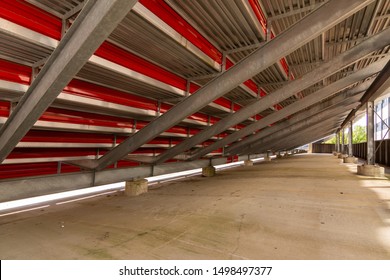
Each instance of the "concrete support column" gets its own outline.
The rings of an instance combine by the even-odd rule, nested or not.
[[[340,151],[343,155],[345,152],[345,141],[344,128],[342,128],[341,133],[341,138],[342,136],[341,143],[341,149]]]
[[[264,161],[271,161],[271,158],[268,151],[267,151],[266,155],[264,157]]]
[[[148,190],[148,181],[145,179],[140,179],[138,180],[130,181],[126,181],[125,190],[125,195],[128,196],[137,196],[147,192]]]
[[[374,148],[375,150],[374,133],[374,102],[368,101],[366,106],[367,114],[367,164],[359,166],[358,165],[357,172],[360,175],[375,177],[384,177],[384,168],[377,165],[375,165],[375,155]]]
[[[353,156],[353,148],[352,144],[353,138],[353,124],[351,120],[349,127],[348,144],[348,156],[343,158],[343,162],[346,163],[357,163],[358,159]]]
[[[366,106],[367,114],[367,164],[370,165],[374,165],[375,163],[375,158],[374,149],[375,145],[374,140],[374,102],[370,101],[368,101]]]
[[[349,131],[348,148],[348,155],[349,157],[353,157],[353,144],[352,146],[353,138],[353,125],[352,121],[350,122]]]
[[[216,170],[215,167],[214,167],[210,165],[211,166],[203,167],[202,170],[202,176],[205,177],[211,177],[215,175],[216,174]]]
[[[308,146],[308,153],[313,153],[313,143],[310,143]]]

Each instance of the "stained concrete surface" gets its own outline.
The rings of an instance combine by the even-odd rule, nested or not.
[[[0,259],[7,259],[390,259],[390,179],[372,179],[356,175],[356,165],[343,163],[332,155],[309,154],[274,160],[246,167],[240,167],[220,172],[213,178],[195,177],[162,185],[138,197],[127,197],[120,193],[8,216],[0,218]]]

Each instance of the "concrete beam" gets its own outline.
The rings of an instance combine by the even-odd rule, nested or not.
[[[89,1],[84,8],[52,54],[49,59],[18,104],[7,121],[2,127],[0,133],[0,163],[4,160],[24,136],[70,81],[77,73],[101,44],[110,34],[131,9],[137,1],[135,0],[108,0],[106,1]]]
[[[169,159],[214,136],[237,124],[286,99],[300,92],[306,88],[316,83],[333,74],[343,68],[355,62],[371,52],[384,47],[390,44],[390,29],[388,29],[372,37],[360,44],[333,59],[298,79],[289,82],[288,85],[266,96],[239,110],[239,111],[224,118],[217,123],[204,129],[192,137],[184,141],[157,157],[156,163],[164,162]]]
[[[217,98],[222,96],[248,79],[251,78],[273,64],[277,61],[318,36],[331,27],[347,18],[359,10],[370,4],[374,0],[349,0],[343,1],[331,0],[290,28],[262,46],[258,49],[225,72],[208,83],[194,94],[190,96],[150,123],[137,133],[123,141],[122,143],[107,153],[96,162],[96,169],[100,170],[109,165],[114,163],[133,151],[182,120],[191,114],[199,110]]]
[[[357,71],[357,72],[335,82],[300,100],[282,109],[277,112],[273,113],[258,121],[249,125],[242,129],[229,135],[218,141],[202,149],[190,158],[194,160],[210,152],[225,146],[226,145],[246,136],[295,113],[316,103],[353,84],[358,82],[379,72],[383,67],[387,61],[382,60],[372,64],[365,68]],[[248,139],[255,136],[251,136],[246,139]],[[252,141],[250,140],[245,140],[246,141]]]

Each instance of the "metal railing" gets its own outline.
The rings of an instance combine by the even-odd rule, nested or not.
[[[390,139],[375,141],[375,163],[381,164],[383,165],[390,166]],[[353,144],[353,155],[356,157],[367,160],[367,143],[365,142],[363,143]],[[336,149],[334,144],[312,144],[312,153],[331,153],[336,150]],[[342,152],[348,154],[348,145],[342,145]]]
[[[386,140],[375,141],[375,163],[384,164],[382,165],[390,166],[390,139],[386,139]],[[367,143],[363,142],[365,143],[353,144],[353,155],[360,158],[365,159],[367,159]]]

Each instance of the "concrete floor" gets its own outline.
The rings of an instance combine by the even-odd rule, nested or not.
[[[183,181],[166,184],[138,197],[125,197],[120,193],[47,208],[0,218],[0,259],[7,259],[390,259],[390,180],[359,177],[356,173],[356,165],[343,163],[331,155],[298,155],[293,157],[258,164],[252,167],[240,167],[221,172],[212,178],[193,177]]]

